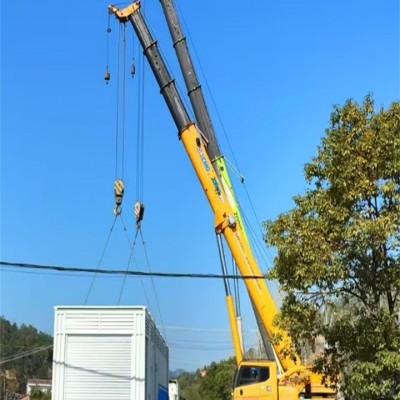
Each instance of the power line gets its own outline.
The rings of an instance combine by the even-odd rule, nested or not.
[[[189,278],[212,279],[233,279],[237,280],[258,279],[266,279],[265,275],[245,275],[239,276],[230,274],[226,275],[219,274],[181,273],[154,272],[138,271],[115,270],[105,269],[98,269],[78,267],[69,267],[48,265],[14,262],[0,261],[0,266],[4,266],[8,267],[39,270],[80,273],[90,273],[112,275],[124,275],[137,276],[152,277],[175,278]]]
[[[37,348],[32,350],[27,351],[23,353],[18,354],[13,356],[9,356],[2,359],[0,359],[0,365],[17,360],[23,358],[30,356],[37,353],[42,352],[53,347],[52,343],[51,345],[43,346]]]

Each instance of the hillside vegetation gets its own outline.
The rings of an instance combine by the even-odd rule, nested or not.
[[[27,380],[31,378],[44,379],[51,379],[52,355],[52,348],[50,347],[44,350],[39,350],[52,345],[54,339],[49,335],[39,331],[33,326],[23,324],[19,326],[9,321],[4,317],[0,317],[0,360],[1,358],[0,372],[2,384],[0,392],[0,400],[5,399],[5,392],[12,393],[25,393]],[[28,354],[29,351],[33,354],[22,357],[23,354]]]

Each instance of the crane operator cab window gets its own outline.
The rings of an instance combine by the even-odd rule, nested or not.
[[[277,371],[276,364],[272,361],[267,365],[263,365],[259,362],[253,364],[249,363],[240,366],[235,377],[233,392],[233,400],[247,400],[256,398],[262,400],[276,400],[278,396],[277,379]]]
[[[268,380],[270,376],[270,372],[269,367],[249,366],[243,366],[238,373],[236,378],[235,387],[247,385],[262,382]]]

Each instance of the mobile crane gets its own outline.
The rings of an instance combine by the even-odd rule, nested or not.
[[[223,235],[241,274],[245,278],[263,276],[254,257],[243,227],[235,209],[234,195],[228,183],[224,181],[222,172],[224,168],[214,134],[205,128],[209,121],[198,122],[203,125],[204,132],[191,120],[158,49],[157,43],[153,38],[140,12],[140,4],[139,0],[122,9],[111,4],[108,10],[122,23],[131,22],[155,77],[177,128],[179,138],[182,142],[214,214],[214,226],[218,239]],[[277,360],[244,360],[240,342],[233,303],[227,288],[227,304],[235,351],[238,365],[232,395],[234,400],[275,400],[279,399],[296,400],[303,398],[321,399],[326,398],[335,398],[335,392],[321,384],[321,376],[312,373],[308,367],[302,365],[298,356],[287,357],[285,350],[293,347],[288,333],[274,325],[274,319],[278,312],[264,279],[245,279],[245,285],[255,310],[256,315],[271,341]],[[196,114],[196,110],[202,110],[202,106],[194,107],[197,121],[205,117],[204,110]],[[192,91],[200,96],[196,99],[204,103],[196,87],[196,81]],[[278,374],[278,363],[285,373]],[[163,5],[171,6],[172,2],[166,1]]]

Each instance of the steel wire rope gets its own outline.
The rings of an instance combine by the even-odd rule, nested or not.
[[[126,24],[123,24],[123,66],[122,73],[123,71],[122,96],[122,133],[122,151],[121,172],[121,176],[123,180],[124,176],[125,156],[125,140],[126,118]]]
[[[130,253],[126,269],[126,272],[130,271],[129,270],[130,263],[133,255],[136,242],[138,235],[138,230],[136,230],[133,243],[130,250]],[[127,276],[127,274],[125,274],[123,280],[120,291],[117,304],[120,305],[120,303],[122,295],[126,280]]]
[[[177,7],[184,25],[196,58],[198,64],[209,94],[212,101],[213,106],[216,112],[218,120],[220,124],[226,140],[233,159],[235,168],[234,168],[241,178],[241,180],[254,215],[262,234],[263,234],[262,228],[253,203],[242,175],[239,168],[237,160],[228,136],[218,108],[204,71],[193,40],[190,34],[189,28],[186,22],[182,11],[179,4],[179,1],[175,0],[177,5]],[[224,159],[228,165],[231,164],[228,159]],[[269,254],[268,256],[271,262],[271,257]],[[218,139],[216,135],[217,144],[218,143]]]
[[[106,33],[107,31],[106,38],[106,74],[105,78],[108,84],[109,77],[110,79],[109,70],[109,38],[111,30],[110,23],[110,19],[111,15],[108,11],[107,13],[107,28]]]
[[[265,245],[260,244],[260,239],[257,235],[247,215],[244,211],[242,207],[240,207],[239,206],[241,215],[242,215],[244,224],[249,235],[253,250],[262,259],[263,263],[267,266],[269,261],[272,265],[272,260],[268,253],[265,250]]]
[[[120,45],[121,27],[119,24],[118,30],[117,53],[117,68],[116,91],[116,115],[115,138],[115,179],[119,178],[118,177],[118,163],[119,141],[119,110],[120,92],[119,94],[120,86]]]
[[[123,225],[123,228],[126,234],[126,237],[130,248],[131,250],[133,246],[132,245],[129,237],[125,223],[121,213],[120,218],[121,216],[121,221]],[[150,309],[150,303],[148,295],[141,276],[139,276],[139,279],[141,283],[146,300],[149,307]],[[125,282],[127,275],[125,275],[124,278],[124,285],[125,283]],[[122,289],[121,287],[121,292],[120,297],[122,293]],[[134,255],[133,256],[134,258]]]
[[[237,160],[228,136],[218,108],[214,97],[205,74],[203,67],[195,47],[193,39],[192,39],[188,25],[187,25],[182,11],[178,1],[176,1],[177,7],[184,25],[188,36],[192,47],[203,78],[205,83],[212,102],[214,108],[216,112],[218,120],[220,124],[226,140],[234,162],[235,168],[234,168],[241,178],[240,180],[243,185],[247,197],[254,216],[257,222],[257,223],[262,235],[263,233],[259,219],[255,209],[254,204],[251,197],[239,168]],[[264,248],[264,252],[266,256],[272,264],[272,258],[266,248]],[[230,164],[227,158],[224,159],[229,167],[229,163]],[[216,136],[215,138],[218,144],[218,137]]]
[[[144,92],[145,94],[144,85],[144,55],[139,55],[139,71],[137,99],[138,104],[137,113],[137,141],[136,164],[136,191],[138,200],[142,200],[143,196],[143,166],[144,162],[143,158],[144,148]],[[134,258],[134,250],[136,243],[138,232],[136,232],[133,243],[130,241],[127,228],[121,213],[120,215],[122,224],[130,249],[130,254],[126,269],[128,272],[133,256]],[[118,298],[118,306],[121,302],[122,296],[126,281],[127,276],[125,273]],[[149,298],[145,286],[140,276],[140,280],[148,306],[151,308]],[[126,54],[126,35],[124,36],[125,44],[124,49]],[[126,82],[124,79],[124,85],[123,90],[126,91]],[[124,66],[126,63],[126,56],[124,56]],[[133,53],[135,47],[133,39]]]
[[[118,215],[115,215],[114,218],[113,222],[111,226],[110,231],[109,233],[101,254],[99,261],[91,282],[86,298],[84,304],[86,305],[88,300],[95,281],[96,277],[100,270],[100,266],[109,243]]]
[[[274,265],[272,259],[269,254],[266,250],[266,245],[262,245],[247,217],[241,208],[241,212],[243,216],[246,227],[249,231],[252,237],[253,249],[258,250],[258,254],[260,255],[264,262],[267,267],[267,262],[266,257],[270,263],[270,265]],[[280,301],[284,300],[282,295],[281,290],[278,284],[275,280],[269,280],[270,284],[275,287],[277,295],[279,296]]]
[[[167,341],[167,337],[166,332],[164,326],[163,320],[159,303],[155,287],[154,281],[152,276],[150,276],[156,302],[157,308],[159,313],[161,325],[165,340]],[[142,241],[142,243],[147,264],[148,269],[151,274],[151,270],[150,263],[147,251],[145,244],[144,238],[141,227],[139,227],[139,230]]]
[[[238,316],[241,316],[241,304],[239,292],[239,288],[238,283],[239,283],[237,279],[235,279],[234,282],[234,296],[236,312]],[[233,268],[232,274],[238,276],[238,267],[232,255],[232,270]]]
[[[144,172],[144,160],[143,156],[144,152],[144,110],[145,88],[145,77],[144,58],[144,54],[139,51],[139,73],[137,91],[138,106],[137,111],[137,126],[136,149],[136,194],[139,201],[143,200],[144,192],[143,194],[144,184],[143,180]]]
[[[138,121],[137,158],[137,196],[139,201],[143,201],[144,191],[144,185],[143,181],[144,169],[144,132],[145,110],[145,71],[144,54],[141,58],[141,67],[139,73],[138,95],[139,99]],[[155,287],[153,278],[151,276],[151,282],[155,299],[165,340],[167,341],[167,336],[164,327],[163,319],[156,290]],[[135,239],[139,231],[140,233],[146,261],[149,272],[151,272],[150,263],[141,227],[141,224],[138,225]],[[154,38],[153,30],[150,23],[147,19],[144,12],[143,14],[143,18],[148,26],[151,33]],[[142,282],[143,287],[149,307],[151,306],[144,286]],[[159,49],[160,53],[163,58],[166,59],[160,48]],[[125,276],[124,281],[125,283],[126,278]],[[169,69],[168,64],[167,67]]]

